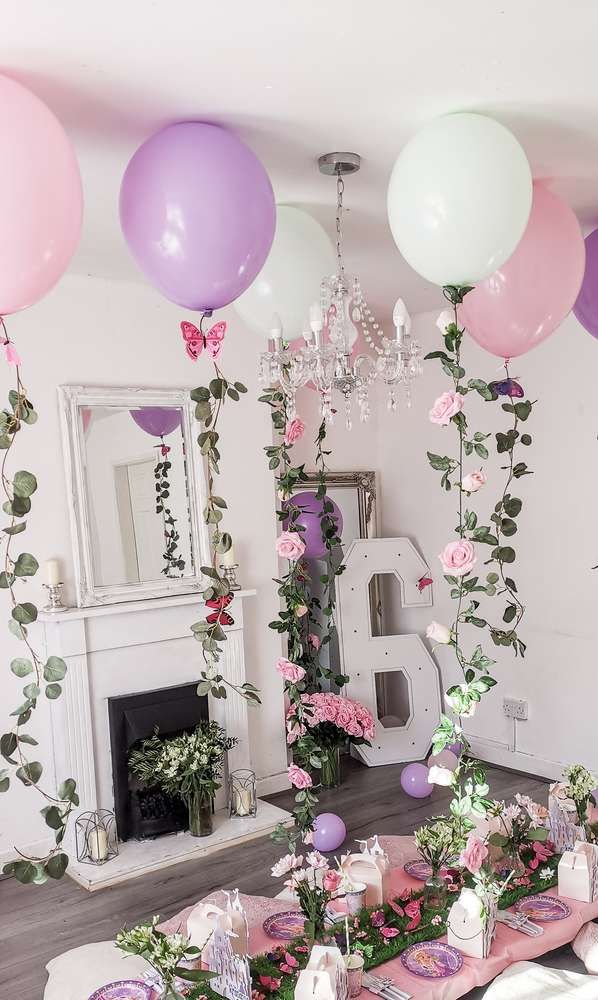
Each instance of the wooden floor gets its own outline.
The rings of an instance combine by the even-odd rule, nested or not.
[[[111,939],[124,924],[132,925],[157,913],[165,919],[218,887],[237,887],[243,892],[273,897],[281,886],[270,875],[270,867],[283,851],[266,837],[238,848],[234,847],[198,862],[189,862],[91,894],[66,877],[43,887],[23,886],[11,879],[0,881],[0,1000],[42,1000],[46,980],[45,965],[50,958],[81,944]],[[437,788],[431,800],[415,800],[404,794],[399,784],[400,766],[369,768],[349,759],[345,766],[345,781],[341,788],[321,795],[321,811],[335,811],[343,817],[348,830],[347,843],[373,833],[398,835],[410,833],[428,817],[442,812],[450,796],[446,789]],[[546,801],[548,788],[544,782],[488,767],[492,796],[507,800],[516,790]],[[568,949],[547,964],[578,968]],[[292,793],[282,792],[269,799],[284,808],[292,808]],[[473,991],[471,1000],[482,995],[482,991]]]

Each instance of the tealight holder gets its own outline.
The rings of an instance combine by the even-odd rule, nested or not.
[[[249,769],[239,769],[229,774],[229,815],[242,817],[255,816],[257,812],[256,773]]]
[[[63,612],[68,609],[62,604],[61,591],[64,583],[60,582],[54,585],[43,584],[44,588],[48,591],[49,602],[43,609],[44,612],[51,613],[58,613]]]
[[[221,569],[228,584],[230,591],[237,591],[241,590],[241,586],[238,583],[236,577],[236,571],[239,567],[238,563],[228,566],[221,566]]]
[[[101,809],[96,811],[86,812],[79,815],[75,823],[77,861],[97,865],[104,864],[118,855],[118,842],[115,817],[114,813],[106,809]]]

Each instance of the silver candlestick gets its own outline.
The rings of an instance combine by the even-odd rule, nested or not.
[[[68,609],[62,604],[61,597],[61,590],[63,586],[62,582],[52,585],[43,584],[44,588],[47,589],[49,597],[49,603],[42,609],[46,612],[51,613],[58,613],[63,612]]]
[[[231,591],[237,591],[241,589],[241,587],[238,583],[236,577],[236,569],[238,569],[238,564],[234,564],[229,566],[222,566],[222,571]]]

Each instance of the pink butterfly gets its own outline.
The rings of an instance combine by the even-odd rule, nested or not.
[[[426,588],[432,584],[432,579],[425,575],[418,580],[417,585],[419,592],[422,593]]]
[[[214,360],[218,358],[220,353],[226,329],[226,323],[222,322],[216,323],[205,335],[192,323],[183,320],[180,325],[186,348],[187,355],[195,362],[205,348]]]

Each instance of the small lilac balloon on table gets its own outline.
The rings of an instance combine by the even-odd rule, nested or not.
[[[414,762],[407,765],[401,772],[400,781],[402,787],[405,792],[412,797],[417,798],[425,798],[432,794],[433,787],[428,781],[428,767],[418,762]]]
[[[582,285],[573,309],[574,314],[583,327],[594,337],[598,339],[598,228],[585,238],[585,267]]]
[[[341,817],[333,813],[323,813],[318,815],[314,823],[313,840],[313,845],[316,850],[326,852],[337,850],[345,840],[346,836],[346,827]]]
[[[295,506],[303,508],[294,523],[295,527],[303,528],[301,537],[305,545],[305,557],[315,559],[325,558],[327,551],[326,545],[322,535],[321,520],[324,510],[324,499],[318,499],[314,492],[307,491],[293,496],[291,503]],[[327,497],[327,502],[332,505],[333,510],[329,515],[336,523],[336,531],[338,536],[342,536],[343,524],[342,514],[338,506],[334,501]]]
[[[122,230],[133,257],[150,282],[168,299],[189,309],[210,312],[231,303],[249,287],[263,266],[274,239],[276,212],[272,187],[264,167],[249,147],[231,132],[219,126],[200,122],[183,122],[168,126],[150,137],[134,154],[125,171],[120,190],[120,216]]]
[[[130,410],[130,415],[138,426],[149,435],[157,437],[162,437],[171,433],[181,425],[181,410],[176,408],[164,407],[143,407],[137,410]]]

